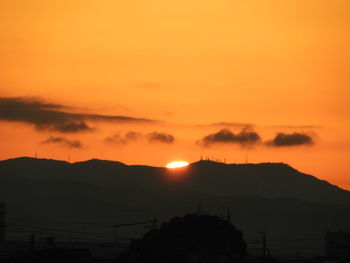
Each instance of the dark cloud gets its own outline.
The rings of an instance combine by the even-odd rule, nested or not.
[[[112,136],[107,137],[103,140],[107,143],[123,144],[127,143],[127,140],[123,139],[125,138],[119,134],[115,134]]]
[[[108,143],[123,144],[127,144],[127,143],[135,141],[139,139],[142,135],[142,134],[137,132],[131,131],[130,131],[124,135],[118,134],[118,133],[106,138],[105,139],[104,141]]]
[[[46,103],[39,99],[33,98],[22,97],[18,98],[0,98],[0,120],[7,121],[14,121],[28,123],[34,125],[39,130],[47,130],[56,131],[64,133],[80,132],[85,131],[91,131],[92,129],[85,121],[98,121],[121,122],[136,122],[140,123],[149,122],[155,122],[154,120],[124,116],[114,116],[94,114],[76,113],[72,113],[65,111],[68,108],[60,104]]]
[[[136,132],[132,131],[129,131],[129,132],[125,134],[125,138],[130,141],[132,141],[130,140],[134,141],[140,138],[141,134],[141,133]]]
[[[154,131],[154,132],[148,134],[149,142],[153,143],[154,142],[159,142],[168,144],[172,144],[175,140],[174,136],[170,134],[159,132]]]
[[[211,144],[220,143],[234,143],[239,144],[242,146],[246,146],[255,144],[259,142],[261,138],[260,138],[259,134],[255,132],[249,127],[244,127],[239,133],[235,134],[228,129],[223,129],[219,131],[216,133],[210,134],[204,137],[199,143],[200,144],[204,146],[210,146]]]
[[[93,130],[84,122],[78,122],[68,121],[63,123],[45,124],[36,124],[36,128],[39,130],[49,130],[56,131],[64,133],[72,133],[84,131],[88,131]]]
[[[154,132],[146,134],[147,135],[138,132],[130,131],[125,134],[124,135],[119,133],[114,134],[113,136],[107,137],[104,141],[108,143],[121,144],[125,144],[136,141],[140,139],[146,139],[151,143],[158,142],[170,144],[174,142],[175,140],[173,135],[160,132],[158,132],[154,131]]]
[[[82,143],[78,140],[71,140],[61,137],[54,137],[52,136],[41,143],[46,144],[57,144],[63,147],[70,148],[82,148]]]
[[[269,140],[266,144],[270,146],[281,147],[291,146],[308,145],[313,145],[314,141],[312,137],[306,134],[296,132],[296,133],[289,134],[281,133],[277,133],[274,139],[270,141]]]

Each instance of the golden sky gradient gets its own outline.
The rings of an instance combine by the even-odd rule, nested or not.
[[[52,129],[39,129],[33,123],[3,119],[8,110],[0,105],[0,125],[1,159],[23,156],[33,156],[36,151],[41,158],[66,159],[69,154],[74,161],[96,158],[117,160],[130,164],[145,164],[163,166],[171,160],[182,159],[191,162],[198,160],[200,155],[223,159],[229,162],[244,162],[247,154],[249,162],[285,162],[304,172],[309,173],[350,190],[350,167],[348,163],[350,155],[350,104],[350,0],[241,1],[227,0],[179,0],[175,1],[153,0],[120,1],[66,0],[55,1],[37,0],[0,0],[0,97],[13,98],[62,105],[58,110],[64,112],[145,118],[159,121],[145,123],[112,121],[101,118],[84,120],[92,129],[84,132],[62,132]],[[202,138],[226,128],[237,134],[249,124],[249,131],[258,133],[262,140],[249,146],[238,143],[214,143],[208,147],[200,143]],[[311,137],[315,144],[277,147],[265,144],[275,137],[277,133],[291,134],[300,133]],[[151,140],[153,132],[173,136],[174,141]],[[131,139],[124,136],[131,131],[135,133]],[[80,144],[74,146],[71,142],[77,140]],[[61,140],[50,141],[49,137]]]

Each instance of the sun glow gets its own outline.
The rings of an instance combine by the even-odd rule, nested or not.
[[[184,161],[175,161],[170,163],[169,163],[165,166],[168,168],[177,168],[184,167],[189,165],[189,163]]]

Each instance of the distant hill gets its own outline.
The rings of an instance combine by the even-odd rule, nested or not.
[[[283,163],[238,164],[226,164],[207,161],[200,161],[195,163],[191,164],[193,177],[193,186],[201,188],[204,192],[225,195],[259,196],[270,198],[293,198],[302,200],[315,202],[340,203],[350,203],[350,192],[331,184],[326,181],[320,180],[313,176],[302,173],[288,165]]]
[[[119,162],[95,160],[73,163],[53,160],[28,158],[25,157],[0,161],[0,202],[7,203],[7,221],[17,227],[28,224],[35,224],[39,227],[61,228],[60,222],[66,222],[65,228],[75,229],[76,225],[68,223],[72,221],[109,222],[103,231],[112,231],[107,226],[113,223],[137,222],[156,218],[161,222],[173,217],[195,212],[201,199],[204,213],[224,215],[229,207],[231,211],[232,222],[250,239],[256,239],[259,231],[267,228],[271,241],[280,244],[289,244],[291,235],[299,240],[295,246],[300,246],[300,238],[318,236],[317,242],[313,246],[323,248],[322,237],[327,229],[350,229],[350,192],[306,174],[301,173],[286,164],[280,163],[245,164],[226,164],[207,161],[199,161],[184,168],[176,169],[136,165],[126,165]],[[288,242],[279,240],[288,236]],[[26,235],[31,231],[24,229]],[[16,235],[14,231],[7,236]]]
[[[27,158],[23,157],[4,161],[0,161],[0,180],[20,181],[25,180],[55,181],[63,183],[77,183],[90,184],[96,187],[105,187],[109,188],[127,186],[159,192],[166,190],[176,191],[195,192],[225,196],[250,196],[270,198],[293,198],[306,201],[332,203],[350,203],[350,192],[342,189],[325,181],[320,180],[315,177],[300,172],[286,164],[280,163],[240,164],[226,164],[209,161],[200,161],[182,169],[170,170],[165,168],[135,165],[129,166],[119,162],[107,161],[93,159],[85,162],[70,163],[53,160]]]

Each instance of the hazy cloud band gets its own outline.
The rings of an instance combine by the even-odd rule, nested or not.
[[[140,123],[155,122],[155,120],[140,118],[136,118],[128,116],[115,116],[95,114],[76,113],[72,113],[65,111],[66,107],[62,105],[50,103],[46,103],[39,99],[22,97],[16,98],[8,98],[2,97],[0,100],[0,120],[7,121],[14,121],[28,123],[34,125],[39,130],[50,130],[65,133],[74,132],[91,131],[92,129],[85,121],[97,121],[120,122],[136,122]]]

